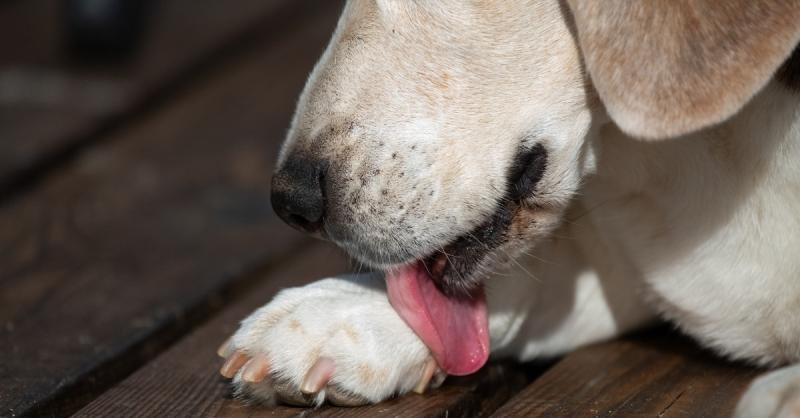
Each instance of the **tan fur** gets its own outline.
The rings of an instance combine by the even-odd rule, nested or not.
[[[618,0],[569,0],[585,61],[593,82],[613,120],[629,135],[646,138],[666,138],[685,134],[725,120],[737,111],[766,84],[800,39],[800,3],[792,0],[664,0],[642,1]]]
[[[484,251],[461,252],[477,266],[454,279],[486,284],[492,354],[525,360],[558,354],[647,325],[660,314],[721,355],[770,367],[800,362],[800,148],[800,95],[771,80],[773,73],[798,42],[800,7],[794,0],[549,0],[349,0],[330,45],[308,80],[279,161],[279,169],[306,156],[326,160],[325,231],[331,240],[372,267],[390,268],[438,253],[474,233],[498,231]],[[332,383],[372,403],[416,388],[430,353],[392,308],[375,276],[334,278],[286,291],[244,322],[233,343],[247,352],[269,351],[275,373],[291,379],[292,385],[256,388],[263,398],[274,392],[292,400],[314,356],[323,355],[337,362]],[[784,394],[800,381],[800,366],[793,366],[769,383],[757,383],[742,403],[740,416],[767,416],[784,401],[767,402],[759,388]],[[546,165],[534,189],[524,196],[508,194],[515,161],[533,148],[546,150]],[[386,369],[386,379],[366,385],[363,363],[373,370]],[[285,323],[298,320],[307,333],[292,332]],[[347,322],[359,339],[338,331]],[[295,187],[292,182],[276,181],[276,187]],[[321,403],[327,396],[320,391],[313,400]],[[645,142],[635,137],[670,139]]]

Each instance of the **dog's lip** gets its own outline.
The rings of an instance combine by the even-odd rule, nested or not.
[[[455,297],[467,296],[477,289],[484,281],[477,272],[481,263],[504,239],[511,221],[520,207],[520,203],[506,200],[474,227],[442,244],[426,250],[412,253],[387,255],[379,252],[373,252],[370,247],[365,248],[362,242],[344,237],[333,237],[327,233],[322,236],[331,241],[360,263],[373,269],[386,272],[395,269],[402,268],[415,263],[422,262],[436,285],[443,293]]]
[[[507,232],[521,210],[535,209],[538,205],[530,203],[529,198],[536,196],[538,184],[544,174],[547,164],[547,151],[540,142],[529,149],[519,153],[509,172],[509,185],[505,196],[498,200],[495,210],[470,229],[459,235],[437,250],[433,250],[421,257],[411,257],[400,265],[407,264],[421,260],[429,271],[433,280],[443,292],[453,296],[467,295],[480,285],[483,280],[475,271],[484,259],[507,240]]]
[[[462,236],[457,237],[443,246],[439,246],[440,250],[432,250],[424,252],[420,254],[403,254],[389,259],[374,257],[376,254],[365,252],[362,243],[357,240],[342,238],[332,238],[328,233],[323,234],[314,234],[314,236],[331,242],[342,249],[349,255],[355,259],[374,268],[386,271],[401,268],[422,261],[430,268],[433,264],[437,264],[436,269],[440,269],[444,268],[449,260],[450,253],[446,250],[451,244],[457,242]]]
[[[440,290],[444,293],[453,296],[453,289],[449,289],[449,287],[444,280],[445,271],[449,267],[451,262],[448,255],[443,251],[437,251],[423,258],[411,261],[410,263],[421,262],[427,272],[429,277]]]
[[[478,255],[467,256],[466,254],[460,254],[451,249],[446,246],[444,250],[437,251],[421,259],[420,259],[427,270],[431,279],[442,292],[447,295],[453,297],[468,297],[482,284],[483,278],[471,272],[490,251],[484,248]],[[464,273],[458,269],[465,270]],[[457,262],[460,267],[455,264]]]
[[[463,297],[468,296],[481,286],[483,278],[474,273],[475,268],[493,250],[477,238],[476,230],[483,228],[486,223],[491,221],[496,215],[488,216],[486,221],[473,229],[456,237],[444,245],[419,257],[410,257],[402,262],[382,267],[386,271],[395,269],[415,263],[422,262],[432,280],[443,293],[453,297]],[[505,228],[493,230],[498,235],[505,235]]]

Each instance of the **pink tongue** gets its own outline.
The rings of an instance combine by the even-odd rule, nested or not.
[[[430,349],[438,364],[447,373],[453,375],[466,375],[474,372],[484,365],[488,358],[489,352],[488,322],[485,296],[481,290],[473,299],[449,298],[438,289],[427,272],[421,261],[413,265],[405,266],[387,273],[386,279],[390,303],[404,320]]]

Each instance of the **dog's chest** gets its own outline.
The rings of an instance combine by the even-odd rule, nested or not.
[[[640,274],[639,281],[651,290],[667,316],[676,320],[690,332],[715,344],[740,338],[800,339],[800,327],[772,327],[768,324],[787,321],[786,312],[796,315],[795,323],[800,324],[800,224],[800,130],[797,97],[769,88],[732,120],[721,126],[684,138],[656,143],[643,143],[614,132],[605,132],[597,149],[598,171],[587,183],[583,199],[592,223],[606,241],[617,247],[622,255],[620,260],[593,260],[597,262],[624,263]]]

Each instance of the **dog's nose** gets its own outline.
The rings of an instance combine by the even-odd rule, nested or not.
[[[280,169],[274,175],[272,181],[271,202],[274,210],[280,218],[293,227],[302,231],[311,233],[319,231],[322,226],[322,220],[325,213],[325,202],[324,177],[327,164],[320,161],[306,159],[299,157],[290,157]]]

